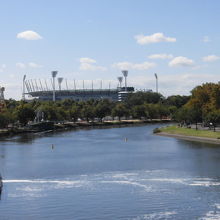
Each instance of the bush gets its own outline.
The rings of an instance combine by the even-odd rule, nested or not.
[[[156,133],[160,133],[162,131],[158,128],[155,128],[153,131],[154,135]]]

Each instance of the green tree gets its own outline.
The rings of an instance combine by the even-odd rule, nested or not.
[[[111,104],[108,102],[110,101],[104,100],[102,101],[101,101],[96,105],[95,110],[95,116],[99,118],[100,121],[102,121],[102,119],[106,116],[110,115],[111,111]]]
[[[89,120],[94,121],[95,115],[95,110],[94,106],[90,105],[86,105],[88,104],[84,105],[81,111],[82,117],[86,119],[87,122],[89,122]]]
[[[148,111],[147,113],[146,109],[144,105],[135,105],[137,106],[133,106],[132,111],[132,116],[135,118],[142,119],[143,116],[144,118],[148,115]]]
[[[214,110],[208,113],[207,114],[205,117],[205,121],[209,123],[212,123],[214,131],[215,131],[215,129],[218,123],[220,123],[220,110]]]
[[[114,117],[118,117],[120,122],[121,118],[121,117],[125,116],[126,118],[129,114],[129,111],[125,104],[123,103],[117,103],[113,109],[112,110],[111,115]]]
[[[17,117],[17,118],[21,124],[26,125],[28,121],[32,121],[35,117],[35,113],[33,109],[34,108],[31,108],[28,104],[24,104],[24,105],[19,106],[16,113]]]
[[[73,105],[70,111],[70,116],[73,120],[75,123],[81,115],[80,108],[79,106],[75,105]]]
[[[0,128],[4,128],[7,127],[10,121],[9,117],[4,113],[0,113]]]

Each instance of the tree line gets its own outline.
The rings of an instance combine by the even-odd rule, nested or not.
[[[6,127],[10,124],[21,125],[25,125],[30,121],[35,120],[39,113],[44,120],[55,121],[71,121],[75,122],[79,119],[87,121],[102,121],[106,116],[110,116],[114,119],[122,120],[120,118],[147,119],[158,119],[169,118],[178,122],[182,125],[196,124],[196,129],[198,123],[202,123],[204,125],[211,125],[214,129],[220,122],[220,83],[206,83],[196,87],[191,91],[191,95],[187,96],[174,95],[166,98],[159,93],[151,92],[138,92],[131,94],[122,102],[114,102],[106,99],[102,100],[75,101],[68,99],[54,102],[50,101],[44,101],[34,100],[30,102],[22,101],[18,101],[11,99],[5,101],[5,108],[0,111],[0,128]]]
[[[75,122],[79,119],[87,121],[98,121],[102,122],[106,116],[110,116],[114,119],[122,120],[120,118],[147,119],[152,119],[173,118],[178,109],[187,103],[189,99],[189,96],[170,96],[166,98],[159,93],[149,92],[138,92],[129,95],[125,101],[121,102],[114,102],[107,99],[101,100],[76,101],[68,99],[54,102],[50,101],[44,101],[34,100],[30,102],[22,101],[17,101],[12,99],[6,100],[6,105],[0,114],[0,127],[2,128],[6,127],[10,124],[25,125],[30,121],[34,121],[38,117],[51,121],[71,121]]]
[[[186,124],[187,125],[193,123],[197,124],[196,125],[196,129],[198,128],[197,125],[198,123],[202,123],[203,126],[212,126],[215,132],[215,128],[220,122],[220,83],[206,83],[204,84],[196,87],[191,91],[191,95],[189,101],[184,105],[180,108],[178,110],[174,115],[174,119],[182,124]]]

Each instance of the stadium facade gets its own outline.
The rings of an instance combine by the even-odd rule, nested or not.
[[[123,78],[118,76],[118,85],[114,88],[110,88],[110,82],[108,88],[102,88],[103,83],[102,79],[100,82],[99,89],[95,89],[93,86],[93,81],[90,81],[91,89],[86,89],[84,85],[84,79],[82,82],[83,88],[76,88],[76,83],[74,79],[74,83],[70,83],[66,80],[65,90],[62,88],[63,78],[56,78],[57,72],[53,70],[52,75],[52,79],[48,81],[49,80],[31,79],[27,80],[25,75],[23,79],[23,96],[25,99],[25,95],[28,95],[29,99],[35,99],[45,101],[51,101],[69,99],[77,101],[85,101],[90,99],[99,100],[104,99],[108,99],[114,101],[121,101],[125,99],[127,95],[134,92],[134,87],[127,87],[127,79],[126,81],[127,74],[125,74],[125,85],[126,86],[122,87],[122,82]],[[73,85],[71,89],[69,85]]]

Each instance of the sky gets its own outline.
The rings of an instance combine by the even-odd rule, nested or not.
[[[0,0],[0,25],[1,29],[0,42],[0,86],[6,87],[5,98],[22,99],[22,83],[23,75],[26,74],[28,80],[32,79],[51,80],[51,71],[58,70],[58,76],[69,80],[68,89],[73,87],[72,81],[75,79],[78,87],[82,87],[82,80],[85,80],[85,87],[90,88],[92,79],[96,88],[100,87],[100,80],[103,80],[103,87],[107,87],[111,81],[111,88],[117,87],[117,77],[122,75],[121,70],[128,69],[128,86],[133,86],[137,89],[151,89],[155,92],[155,80],[154,73],[157,73],[159,82],[159,92],[166,96],[179,94],[184,95],[189,95],[191,90],[196,86],[206,82],[218,82],[220,66],[220,31],[219,27],[220,15],[220,0],[214,0],[107,0],[18,0]]]

